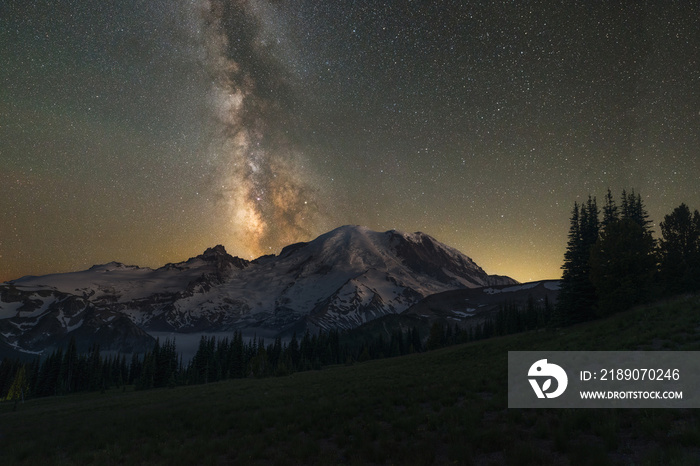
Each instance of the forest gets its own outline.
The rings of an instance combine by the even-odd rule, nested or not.
[[[640,194],[623,191],[619,206],[608,189],[601,213],[595,197],[589,196],[586,204],[575,203],[571,215],[567,246],[562,267],[563,273],[557,302],[556,325],[569,325],[609,315],[648,302],[668,296],[698,291],[700,287],[700,213],[696,210],[692,212],[686,204],[679,205],[659,223],[661,237],[657,239],[653,237],[652,224]]]

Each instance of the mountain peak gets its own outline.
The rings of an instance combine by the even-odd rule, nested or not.
[[[203,254],[202,255],[203,258],[207,258],[221,256],[227,256],[228,254],[224,246],[222,245],[217,245],[211,248],[207,248]]]
[[[38,351],[53,341],[46,338],[46,328],[58,329],[60,338],[91,328],[90,315],[98,315],[110,329],[120,316],[131,322],[129,328],[116,329],[110,344],[119,345],[120,338],[138,328],[146,332],[219,332],[240,329],[254,334],[279,335],[311,329],[349,329],[388,314],[400,314],[424,297],[450,290],[515,284],[514,280],[504,277],[489,275],[464,254],[424,233],[406,233],[395,230],[380,232],[356,225],[344,225],[307,242],[288,245],[280,254],[250,261],[231,256],[221,244],[183,262],[167,265],[155,270],[110,263],[85,271],[16,280],[17,288],[10,290],[8,285],[0,285],[0,345],[7,342],[29,351]]]
[[[249,261],[236,257],[232,256],[228,253],[223,245],[217,245],[213,247],[206,249],[203,254],[196,257],[210,263],[215,263],[218,271],[221,272],[225,270],[230,264],[239,269],[242,269],[249,265]]]
[[[100,264],[94,265],[87,270],[101,272],[108,272],[116,270],[133,269],[139,269],[140,267],[133,265],[127,265],[123,263],[115,261],[110,262],[105,264]]]

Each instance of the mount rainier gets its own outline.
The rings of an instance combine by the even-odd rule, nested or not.
[[[191,334],[240,330],[244,335],[272,337],[329,328],[351,329],[385,315],[401,313],[427,296],[450,290],[517,284],[515,280],[504,276],[488,275],[467,256],[423,233],[408,234],[393,230],[381,233],[357,226],[343,226],[320,236],[313,241],[286,246],[278,255],[263,256],[251,261],[229,255],[221,245],[188,260],[154,269],[129,266],[116,262],[95,266],[85,271],[25,277],[0,284],[0,351],[38,352],[65,344],[73,336],[82,350],[97,342],[102,349],[126,352],[142,351],[154,343],[152,333],[169,332]]]

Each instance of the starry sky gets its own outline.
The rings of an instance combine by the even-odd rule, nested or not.
[[[559,277],[573,202],[626,189],[640,193],[655,224],[682,202],[700,210],[700,5],[692,1],[591,1],[139,0],[3,0],[0,7],[0,280],[74,270],[112,261],[155,267],[189,258],[219,243],[231,253],[250,259],[314,237],[343,224],[360,224],[376,230],[422,231],[470,256],[489,273],[505,274],[522,281]]]

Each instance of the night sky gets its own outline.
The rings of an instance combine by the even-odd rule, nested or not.
[[[640,193],[655,224],[682,202],[700,210],[700,7],[696,1],[556,2],[380,1],[268,1],[88,0],[60,1],[4,0],[0,12],[0,280],[81,269],[112,260],[154,268],[199,254],[209,247],[222,243],[230,253],[250,259],[349,223],[380,230],[423,231],[469,255],[488,272],[508,275],[520,281],[560,277],[572,205],[592,194],[601,201],[609,186],[617,198],[623,188]]]

